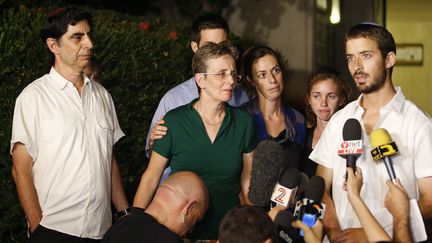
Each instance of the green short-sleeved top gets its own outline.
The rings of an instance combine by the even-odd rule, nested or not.
[[[190,103],[169,111],[164,117],[165,124],[168,128],[167,134],[161,139],[155,141],[154,151],[166,158],[170,159],[172,173],[180,171],[192,171],[199,175],[206,185],[209,192],[210,203],[204,219],[197,224],[193,233],[189,237],[195,239],[217,239],[217,234],[220,221],[226,212],[233,207],[239,204],[240,182],[241,173],[243,168],[243,154],[251,152],[257,144],[253,121],[248,113],[238,108],[225,104],[225,116],[213,144],[208,138],[202,119],[192,105],[198,100],[194,100]]]

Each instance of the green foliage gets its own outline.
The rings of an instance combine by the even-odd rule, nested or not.
[[[119,141],[117,148],[120,166],[128,198],[131,202],[139,179],[147,163],[144,153],[146,134],[154,111],[162,95],[172,86],[190,77],[190,62],[192,55],[189,45],[189,23],[168,21],[156,18],[135,17],[110,11],[91,11],[94,17],[94,22],[92,34],[95,45],[95,57],[102,71],[101,76],[102,83],[112,94],[121,126],[127,136]],[[11,174],[11,158],[9,154],[13,111],[15,99],[25,86],[48,71],[46,52],[38,33],[47,10],[41,7],[29,9],[22,5],[17,8],[9,8],[0,14],[0,67],[0,100],[1,114],[0,147],[2,152],[0,156],[0,176],[1,180],[0,193],[2,197],[0,208],[2,212],[0,219],[0,242],[23,242],[25,237],[25,220],[16,193]]]
[[[94,27],[95,57],[101,68],[102,73],[101,77],[102,83],[112,94],[115,103],[120,124],[127,136],[118,143],[118,156],[121,170],[125,184],[125,189],[131,202],[140,177],[147,163],[147,159],[144,153],[146,134],[149,127],[153,113],[161,97],[168,89],[190,77],[190,62],[192,55],[189,45],[189,23],[176,23],[157,18],[147,19],[125,15],[115,14],[111,11],[94,11]]]
[[[117,143],[117,155],[129,203],[133,199],[138,183],[148,161],[144,153],[145,142],[151,119],[161,97],[167,90],[191,76],[190,62],[192,58],[190,43],[189,22],[177,21],[175,22],[160,18],[148,18],[118,13],[113,11],[88,9],[94,16],[92,33],[95,47],[94,51],[96,60],[100,66],[102,83],[112,95],[121,127],[127,135]],[[39,37],[39,31],[45,15],[56,6],[51,7],[32,5],[28,6],[12,6],[0,5],[3,9],[0,14],[0,99],[0,150],[0,196],[0,242],[25,242],[26,222],[18,199],[11,173],[12,162],[9,154],[13,111],[16,98],[25,86],[49,71],[48,55]],[[256,42],[244,41],[237,37],[232,36],[233,42],[242,50]]]
[[[43,68],[44,51],[41,45],[34,45],[39,42],[38,36],[34,32],[41,20],[41,16],[22,9],[10,9],[0,14],[0,57],[0,108],[1,112],[0,121],[1,126],[0,131],[0,192],[1,198],[0,209],[2,213],[0,215],[0,242],[23,242],[23,237],[25,237],[25,221],[15,190],[11,175],[11,159],[9,153],[9,143],[11,136],[11,126],[13,111],[15,100],[19,93],[31,80],[40,75]]]

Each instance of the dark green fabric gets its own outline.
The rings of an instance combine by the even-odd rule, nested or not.
[[[205,130],[204,124],[201,118],[192,105],[196,100],[188,104],[177,108],[167,113],[164,118],[165,124],[168,128],[167,135],[162,139],[156,140],[154,146],[154,151],[165,157],[170,159],[170,165],[173,173],[180,171],[193,171],[201,177],[208,189],[210,198],[209,208],[203,220],[197,224],[194,231],[190,237],[196,239],[217,239],[217,234],[219,223],[226,212],[233,207],[239,204],[240,180],[243,164],[243,153],[249,153],[254,149],[257,143],[254,128],[254,124],[250,116],[243,110],[226,105],[226,114],[213,144],[211,142]]]

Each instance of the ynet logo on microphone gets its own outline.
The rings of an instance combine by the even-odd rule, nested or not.
[[[347,155],[356,154],[360,154],[363,152],[362,145],[362,140],[349,140],[347,141],[343,141],[340,146],[338,150],[338,155]]]

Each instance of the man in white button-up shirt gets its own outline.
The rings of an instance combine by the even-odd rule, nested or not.
[[[327,236],[331,241],[340,242],[367,242],[367,238],[357,217],[348,201],[346,192],[342,190],[345,181],[346,169],[346,161],[338,155],[337,151],[343,141],[342,130],[347,119],[352,118],[359,120],[362,128],[363,152],[357,161],[357,166],[363,171],[363,186],[359,194],[369,209],[388,233],[392,236],[392,216],[384,206],[385,196],[388,190],[386,182],[389,178],[383,162],[374,162],[371,155],[372,148],[369,137],[371,131],[378,128],[386,128],[399,149],[399,153],[392,158],[395,172],[411,199],[416,200],[424,220],[432,219],[432,124],[431,117],[422,111],[414,104],[405,98],[400,87],[394,87],[391,79],[392,69],[396,61],[396,46],[392,35],[383,27],[370,23],[364,23],[352,27],[346,35],[345,44],[348,67],[361,95],[357,100],[350,103],[345,108],[334,114],[323,133],[310,158],[319,164],[316,174],[322,176],[326,183],[326,190],[322,201],[327,205],[324,220],[324,226]]]
[[[112,223],[111,200],[118,211],[128,208],[128,203],[122,185],[118,165],[113,153],[113,146],[124,134],[120,128],[111,96],[100,84],[89,79],[83,72],[92,55],[93,44],[89,35],[91,30],[91,15],[76,8],[60,8],[49,15],[41,31],[41,37],[53,57],[54,63],[49,73],[34,81],[25,88],[17,99],[14,113],[11,144],[11,152],[13,159],[12,171],[21,204],[28,221],[30,232],[30,242],[71,242],[96,241],[102,238]]]

